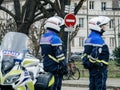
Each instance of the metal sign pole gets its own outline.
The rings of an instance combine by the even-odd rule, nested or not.
[[[67,62],[68,64],[69,58],[69,52],[70,44],[69,46],[70,42],[69,39],[70,41],[70,32],[68,30],[67,42],[67,57],[66,55]]]
[[[68,32],[67,41],[67,54],[66,59],[68,64],[69,58],[70,54],[69,56],[70,52],[70,34],[73,30],[74,31],[73,27],[69,27],[65,30]]]

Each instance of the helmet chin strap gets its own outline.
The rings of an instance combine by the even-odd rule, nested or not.
[[[103,33],[106,31],[102,29],[101,29],[100,34],[103,35]]]

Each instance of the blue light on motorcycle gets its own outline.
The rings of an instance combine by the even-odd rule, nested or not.
[[[22,59],[14,59],[14,63],[15,62],[21,63],[22,61]]]

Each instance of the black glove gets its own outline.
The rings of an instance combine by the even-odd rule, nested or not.
[[[82,59],[82,63],[84,67],[84,68],[88,69],[92,67],[92,64],[87,57],[88,56],[84,56]]]
[[[103,63],[102,62],[98,62],[98,60],[97,59],[90,56],[89,59],[89,61],[95,65],[97,67],[103,67]],[[99,59],[99,61],[100,61],[100,60]]]
[[[68,71],[67,66],[59,66],[58,74],[63,75],[69,74],[68,73]]]
[[[103,67],[103,63],[99,62],[95,62],[94,64],[98,67]]]

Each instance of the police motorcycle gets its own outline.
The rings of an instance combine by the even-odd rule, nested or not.
[[[47,72],[47,74],[43,71],[42,66],[39,62],[39,59],[38,59],[31,57],[27,57],[26,59],[26,55],[28,50],[28,45],[29,39],[26,34],[15,32],[8,32],[4,37],[1,44],[0,57],[0,90],[33,90],[42,90],[38,88],[42,86],[44,86],[49,87],[53,85],[54,81],[54,76],[50,75],[49,76]]]

